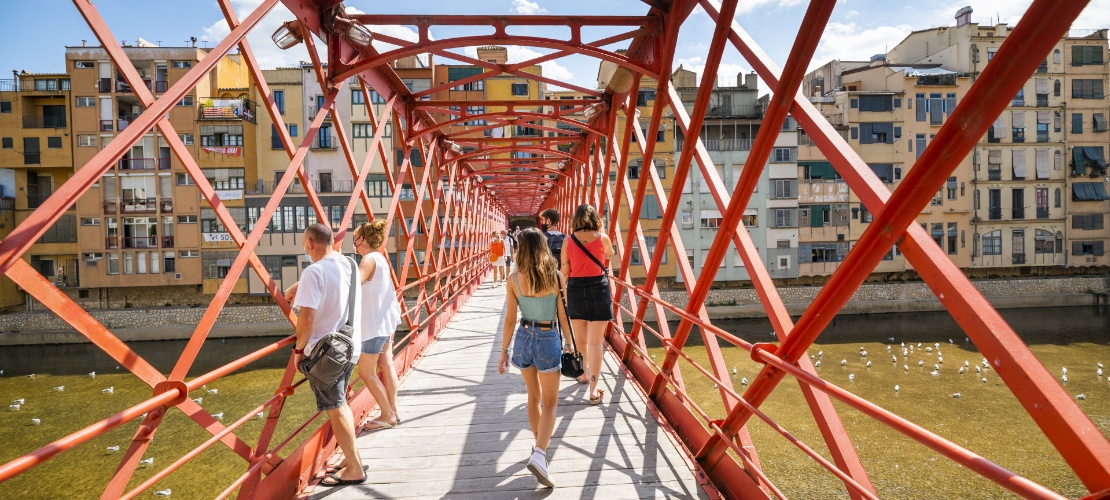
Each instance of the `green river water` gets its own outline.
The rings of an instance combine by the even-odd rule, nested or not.
[[[1078,497],[1088,493],[992,369],[976,375],[973,368],[984,359],[945,312],[838,317],[809,352],[822,354],[821,376],[1009,469],[1068,496]],[[92,345],[91,344],[0,348],[0,403],[23,398],[19,411],[0,409],[0,463],[8,461],[150,397],[152,391]],[[1084,308],[1011,310],[1002,312],[1058,381],[1063,367],[1068,368],[1067,393],[1086,397],[1078,406],[1110,437],[1110,378],[1096,376],[1096,363],[1102,362],[1110,375],[1110,308]],[[1009,498],[1013,495],[842,404],[834,403],[881,498]],[[0,499],[99,498],[139,425],[136,420],[0,484]],[[843,485],[762,422],[753,419],[749,426],[764,471],[789,498],[846,498]],[[273,394],[288,359],[288,350],[281,351],[190,395],[211,413],[224,413],[224,422],[231,423]],[[139,497],[154,498],[154,490],[172,489],[172,498],[212,498],[246,469],[244,461],[219,443]],[[129,486],[134,487],[210,436],[177,411],[171,411],[143,458],[155,458],[153,466],[140,468]],[[803,442],[828,457],[828,453],[796,382],[787,379],[761,408]],[[277,339],[269,338],[209,340],[190,375],[204,373]],[[315,410],[310,392],[302,389],[288,399],[274,443],[280,442]],[[184,341],[134,342],[130,347],[166,374],[184,347]],[[724,416],[718,391],[688,368],[684,369],[689,390],[712,416]],[[751,341],[771,341],[766,320],[720,320],[716,324]],[[724,349],[727,365],[738,369],[732,383],[740,387],[742,378],[753,378],[759,367],[740,349]],[[238,434],[253,447],[264,421],[254,418]],[[694,336],[687,351],[702,364],[707,357]],[[924,347],[939,343],[944,362],[938,363],[937,349],[926,353]],[[900,342],[915,348],[903,361]],[[892,349],[899,361],[892,363],[888,337],[896,337]],[[971,365],[966,374],[957,373],[965,360]],[[940,364],[937,377],[930,375],[934,364]]]

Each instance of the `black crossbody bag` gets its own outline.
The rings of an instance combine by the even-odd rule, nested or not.
[[[571,352],[563,352],[561,360],[561,367],[560,371],[563,376],[575,379],[584,373],[582,355],[577,349],[573,330],[568,318],[567,328],[571,335]],[[561,285],[559,291],[559,300],[563,303],[565,312],[567,306]]]
[[[352,337],[353,331],[354,301],[359,274],[357,265],[348,257],[349,262],[352,268],[350,293],[347,304],[347,322],[335,332],[329,333],[319,340],[311,352],[303,359],[298,367],[315,386],[326,389],[336,384],[341,376],[356,362],[355,351]]]

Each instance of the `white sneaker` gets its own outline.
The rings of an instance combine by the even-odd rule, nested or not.
[[[552,489],[555,485],[548,473],[548,469],[547,465],[545,452],[537,447],[533,447],[533,452],[528,462],[527,467],[529,471],[533,473],[541,484]]]

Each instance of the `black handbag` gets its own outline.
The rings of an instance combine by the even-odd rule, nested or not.
[[[359,275],[357,266],[352,259],[347,258],[352,268],[351,284],[347,307],[347,321],[338,331],[329,333],[319,340],[311,352],[303,359],[298,367],[306,376],[313,386],[323,389],[329,388],[336,384],[339,380],[356,363],[356,355],[352,337],[353,332],[354,300]]]
[[[572,352],[563,352],[561,360],[561,367],[560,371],[563,376],[575,379],[584,373],[583,364],[583,359],[581,353],[577,351],[573,330],[568,318],[567,329],[571,332],[571,344]],[[559,299],[564,303],[564,311],[566,308],[566,303],[560,286],[559,295]]]

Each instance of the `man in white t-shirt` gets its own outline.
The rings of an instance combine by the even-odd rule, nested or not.
[[[320,339],[329,333],[336,331],[347,322],[347,314],[354,314],[352,340],[355,346],[360,346],[360,287],[356,285],[353,311],[347,311],[352,280],[358,278],[353,274],[349,259],[333,249],[334,237],[330,227],[316,222],[306,229],[302,237],[305,253],[312,264],[305,269],[298,284],[286,291],[286,296],[294,296],[293,308],[298,310],[298,320],[295,332],[296,340],[294,347],[295,362],[298,367],[306,352],[310,353]],[[352,412],[346,401],[347,386],[354,364],[330,387],[319,387],[309,378],[309,384],[315,395],[318,410],[326,413],[339,445],[345,456],[345,463],[349,466],[325,478],[320,484],[330,486],[364,483],[366,477],[355,441],[355,430]]]

